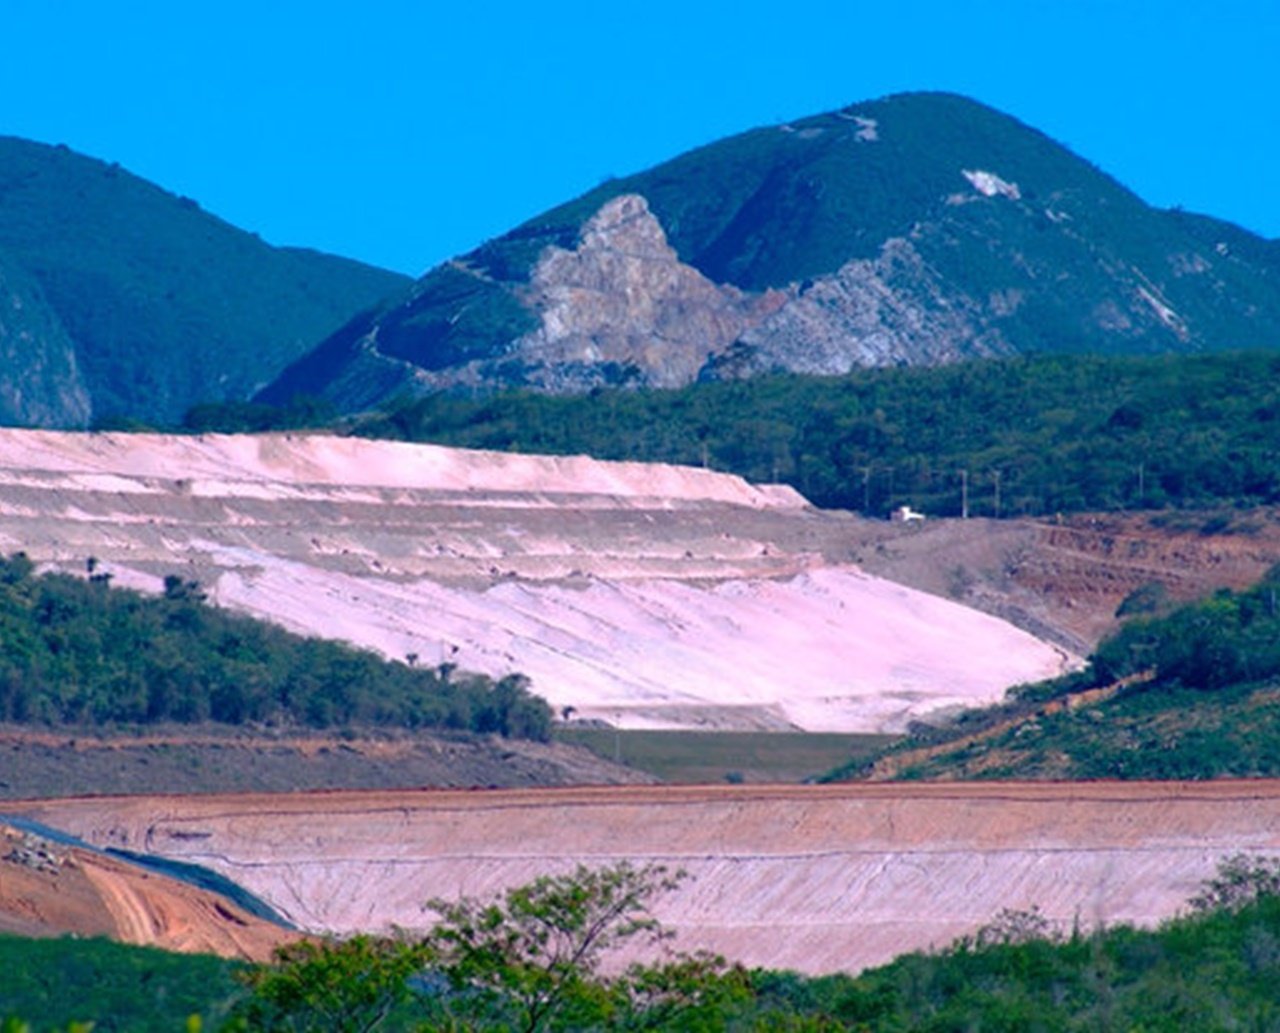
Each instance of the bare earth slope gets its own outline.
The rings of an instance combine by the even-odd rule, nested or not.
[[[547,872],[626,859],[685,868],[693,878],[659,904],[658,917],[677,930],[680,948],[708,948],[750,965],[796,968],[810,973],[858,969],[911,949],[943,944],[989,920],[1001,909],[1039,907],[1062,925],[1154,921],[1177,911],[1224,856],[1240,851],[1280,854],[1280,782],[1209,783],[974,784],[587,789],[78,799],[7,805],[95,843],[157,853],[209,866],[251,890],[304,928],[341,932],[427,924],[421,902],[433,896],[487,895]]]
[[[1082,655],[1119,624],[1115,610],[1130,592],[1159,583],[1174,601],[1190,601],[1222,588],[1242,589],[1256,583],[1280,558],[1280,509],[1265,507],[1242,511],[1172,511],[1137,513],[1079,514],[1056,520],[933,520],[909,527],[867,521],[853,556],[869,572],[994,613]]]
[[[297,934],[254,916],[217,895],[85,849],[62,845],[0,822],[0,930],[27,936],[68,935],[109,937],[126,943],[160,947],[178,952],[209,953],[261,961],[269,958],[274,948],[297,938]]]
[[[752,486],[735,477],[692,468],[454,450],[430,446],[304,435],[181,437],[0,431],[0,548],[82,572],[90,556],[120,584],[156,589],[167,572],[200,579],[215,601],[308,633],[351,640],[397,658],[413,656],[498,676],[521,671],[551,704],[628,727],[795,728],[830,731],[892,731],[938,709],[995,702],[1011,684],[1057,675],[1074,660],[1069,654],[982,612],[869,575],[848,561],[864,522],[814,510],[789,488]]]

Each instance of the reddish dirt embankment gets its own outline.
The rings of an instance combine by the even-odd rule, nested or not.
[[[1223,857],[1239,851],[1280,854],[1280,782],[856,785],[797,787],[647,787],[458,792],[454,791],[81,799],[11,805],[96,843],[149,851],[210,866],[243,885],[306,928],[341,932],[427,925],[422,902],[430,897],[486,896],[541,874],[624,859],[686,869],[692,878],[657,906],[682,948],[707,948],[748,964],[821,972],[860,969],[908,950],[944,944],[991,919],[1000,909],[1038,906],[1057,923],[1152,922],[1178,911]]]
[[[1280,512],[1271,507],[1244,511],[1171,511],[1146,513],[1076,514],[1056,519],[942,520],[908,525],[865,522],[854,553],[857,563],[872,573],[997,614],[1034,633],[1084,655],[1117,626],[1116,608],[1134,590],[1159,583],[1173,601],[1186,601],[1222,588],[1240,589],[1257,581],[1280,559]]]
[[[0,823],[0,930],[30,936],[104,936],[127,943],[160,947],[178,952],[209,953],[254,960],[266,960],[277,946],[297,938],[295,934],[251,915],[225,898],[88,850],[61,845],[44,838]]]

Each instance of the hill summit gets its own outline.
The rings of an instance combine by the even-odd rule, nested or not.
[[[318,252],[273,246],[201,210],[194,200],[173,195],[117,166],[56,147],[11,137],[0,139],[0,423],[79,428],[96,419],[112,416],[175,423],[193,403],[246,398],[352,315],[409,282],[403,276]]]
[[[1038,131],[974,101],[947,93],[901,94],[730,137],[600,187],[432,270],[404,292],[349,324],[291,367],[262,397],[279,402],[300,391],[325,395],[348,411],[364,408],[405,392],[484,391],[513,385],[567,393],[605,385],[668,386],[775,371],[839,374],[858,366],[934,364],[975,357],[1044,352],[1159,353],[1280,345],[1280,244],[1211,218],[1152,208],[1111,178]]]

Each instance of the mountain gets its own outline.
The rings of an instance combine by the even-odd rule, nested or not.
[[[11,137],[0,137],[0,388],[0,423],[79,427],[98,417],[116,416],[173,423],[195,402],[248,397],[356,311],[407,284],[404,276],[313,251],[275,247],[202,211],[194,201],[172,195],[118,167],[67,150]]]
[[[898,95],[721,140],[633,176],[615,179],[433,270],[404,292],[354,320],[296,363],[260,397],[277,403],[300,391],[323,394],[347,410],[365,409],[399,393],[528,386],[554,392],[583,391],[600,385],[677,386],[698,379],[735,378],[773,370],[837,374],[857,366],[935,364],[973,357],[1045,352],[1162,353],[1280,345],[1280,245],[1215,219],[1156,209],[1045,135],[972,100],[946,93]]]

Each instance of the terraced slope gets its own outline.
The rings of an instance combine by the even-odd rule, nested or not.
[[[346,639],[387,654],[501,676],[522,671],[536,692],[576,716],[632,727],[794,728],[836,731],[898,730],[913,718],[944,708],[995,701],[1010,684],[1052,676],[1074,661],[1069,654],[984,613],[871,576],[847,561],[861,520],[813,510],[791,489],[752,486],[735,477],[692,468],[478,452],[320,436],[188,437],[0,431],[0,549],[82,571],[90,564],[119,584],[158,589],[167,573],[201,581],[211,599],[307,633]]]
[[[75,799],[17,805],[39,820],[101,844],[150,851],[206,865],[247,887],[304,928],[339,932],[425,926],[422,902],[432,896],[485,895],[544,873],[624,859],[685,868],[693,878],[657,906],[660,918],[678,931],[678,946],[708,948],[750,965],[793,968],[810,973],[860,969],[908,950],[942,944],[981,925],[1002,909],[1038,907],[1061,925],[1128,922],[1149,923],[1177,911],[1224,856],[1240,851],[1280,854],[1280,782],[1138,783],[642,788]]]

